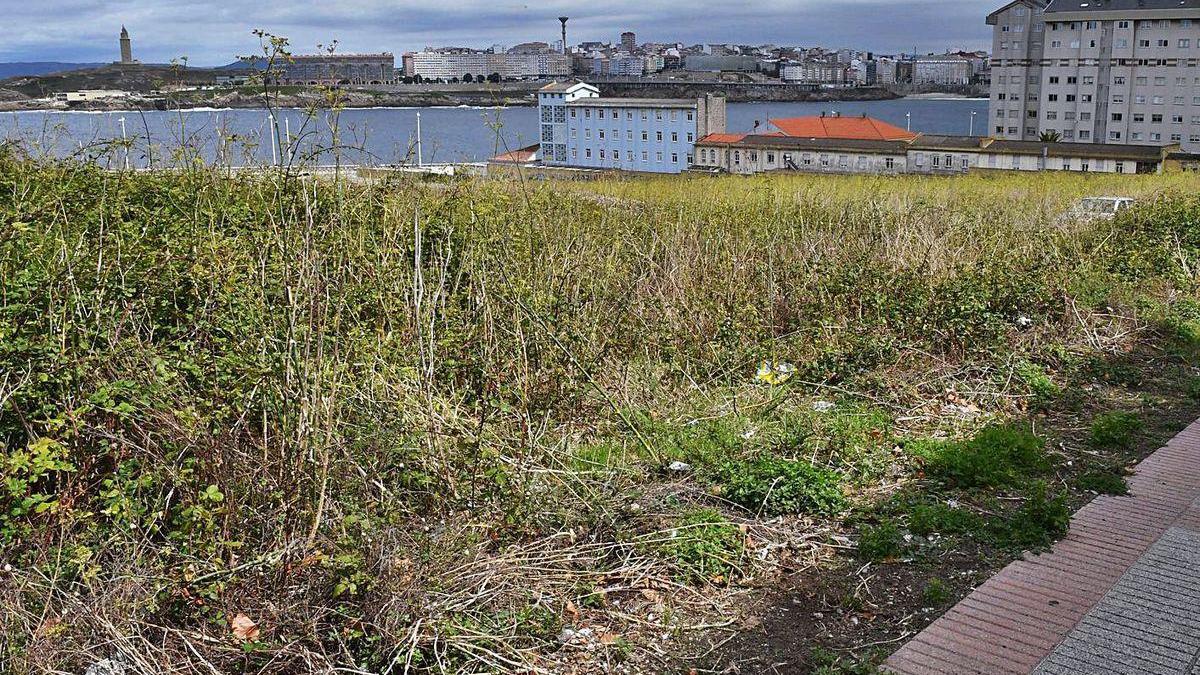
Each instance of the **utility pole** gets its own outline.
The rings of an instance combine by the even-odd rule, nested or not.
[[[969,136],[974,136],[974,124],[977,113],[976,111],[971,111],[970,116]]]
[[[125,118],[123,116],[118,119],[121,127],[124,150],[124,168],[127,172],[130,168],[129,159],[129,147],[127,139]]]
[[[416,139],[417,161],[418,168],[423,165],[421,128],[421,112],[416,112]]]
[[[911,112],[907,113],[906,114],[906,130],[910,132],[911,132]]]
[[[271,139],[272,159],[273,166],[277,166],[279,162],[277,139],[276,135],[277,131],[274,115],[271,113],[268,114],[269,128],[269,134]]]

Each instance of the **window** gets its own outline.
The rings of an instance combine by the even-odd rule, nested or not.
[[[648,132],[644,130],[641,133],[641,139],[644,143],[648,141]]]
[[[694,163],[693,155],[691,154],[687,154],[686,157],[686,162],[689,166],[690,165]]]
[[[673,123],[674,122],[678,121],[678,111],[676,110],[672,110],[670,114],[670,119]]]
[[[577,110],[573,108],[570,111],[570,117],[572,118],[576,118],[577,116]]]
[[[1178,48],[1190,48],[1191,44],[1191,39],[1178,39]]]
[[[591,140],[592,136],[590,127],[589,129],[585,129],[585,139],[587,140]]]
[[[694,119],[694,111],[689,110],[686,115],[686,117],[687,121],[693,121]]]
[[[655,113],[655,118],[658,122],[663,120],[663,114],[662,110],[656,110]]]
[[[678,141],[678,132],[672,132],[671,135],[671,142],[673,143],[677,143]]]
[[[648,151],[642,151],[641,156],[641,160],[644,162],[648,162]]]
[[[688,143],[692,143],[694,140],[694,133],[689,131],[686,135],[686,139]]]
[[[585,158],[590,159],[591,159],[592,155],[592,152],[591,148],[586,148],[585,151]]]
[[[605,149],[600,149],[599,152],[599,159],[604,160],[606,157],[605,153]]]
[[[1124,168],[1124,163],[1119,161],[1115,163],[1115,167],[1116,173],[1121,174],[1125,173]]]
[[[658,163],[662,163],[663,161],[663,154],[660,150],[659,152],[656,152],[656,162]]]
[[[895,160],[891,157],[887,157],[885,160],[885,168],[889,170],[893,170],[895,166]]]
[[[604,119],[605,117],[605,110],[603,109],[599,109],[598,112],[598,119]]]
[[[605,140],[605,130],[599,128],[598,133],[598,139],[601,140]]]
[[[676,153],[672,153],[671,156],[671,163],[675,164],[679,164],[678,158],[678,154]]]
[[[660,143],[663,142],[663,132],[661,131],[657,131],[656,134],[656,141]]]
[[[613,159],[615,160],[619,160],[620,158],[620,151],[615,149],[613,151]]]

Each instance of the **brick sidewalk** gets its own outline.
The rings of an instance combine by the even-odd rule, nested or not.
[[[1200,675],[1200,508],[1200,420],[1142,462],[1129,480],[1129,496],[1100,496],[1075,514],[1068,535],[1048,552],[1014,562],[978,588],[890,657],[883,670],[901,675],[1030,674],[1046,675],[1089,674],[1156,675],[1160,673]]]

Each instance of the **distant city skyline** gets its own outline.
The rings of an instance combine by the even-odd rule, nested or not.
[[[559,37],[558,15],[570,16],[568,42],[597,41],[617,43],[623,31],[635,31],[639,42],[774,44],[849,48],[886,53],[989,49],[991,36],[983,18],[1004,2],[995,0],[763,0],[750,8],[723,2],[678,3],[614,0],[602,4],[562,0],[538,4],[453,0],[433,6],[426,0],[368,0],[323,4],[269,0],[251,4],[198,0],[127,0],[112,3],[95,0],[64,0],[52,4],[25,3],[6,8],[10,36],[0,47],[0,61],[56,61],[103,62],[119,60],[117,37],[122,24],[129,28],[136,58],[144,62],[165,62],[185,56],[192,65],[220,65],[257,51],[257,41],[249,32],[257,27],[290,38],[293,53],[308,53],[337,39],[340,52],[393,51],[396,55],[430,46],[463,46],[483,48],[499,43],[508,46],[527,41],[555,42]]]

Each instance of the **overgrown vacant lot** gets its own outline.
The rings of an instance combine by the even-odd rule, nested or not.
[[[141,176],[27,161],[12,149],[0,156],[0,672],[78,672],[99,661],[127,673],[484,672],[863,671],[999,565],[1062,534],[1069,511],[1098,492],[1121,492],[1126,468],[1200,410],[1199,181],[1195,176],[1002,176],[947,179],[798,177],[642,180],[571,184],[385,182],[367,186],[189,171]],[[1141,207],[1109,223],[1061,217],[1080,195],[1137,195]]]

